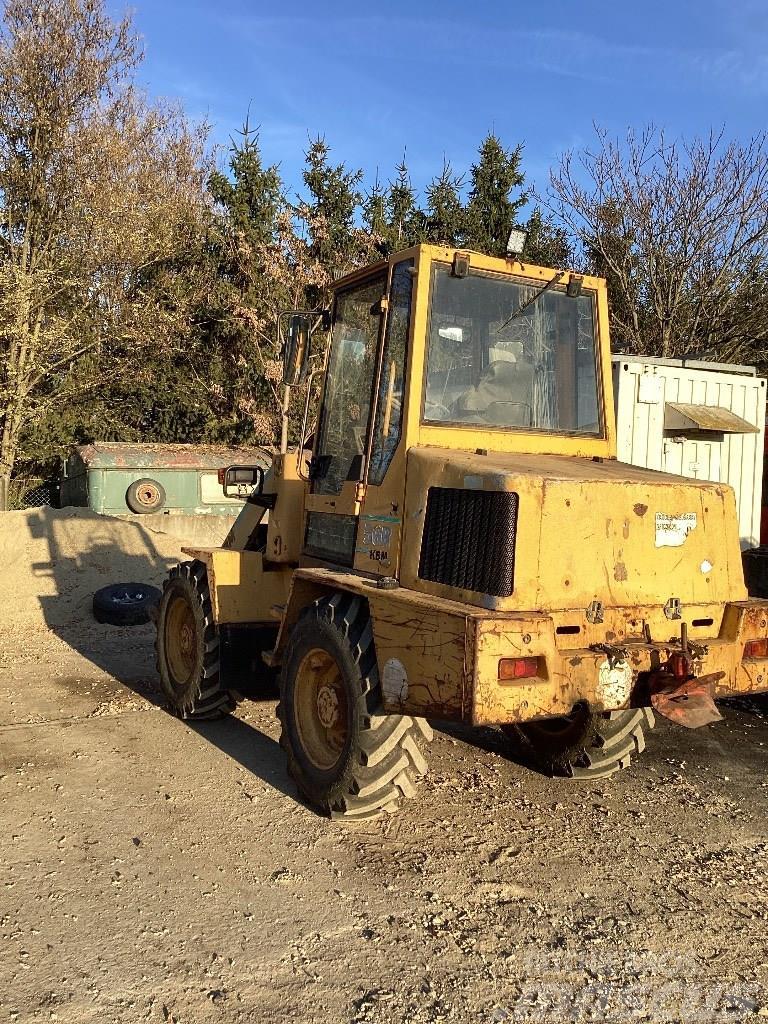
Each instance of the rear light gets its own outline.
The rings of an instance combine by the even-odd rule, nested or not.
[[[224,486],[226,473],[226,467],[218,468],[217,477],[219,485]]]
[[[768,658],[768,637],[747,641],[744,648],[744,658]]]
[[[500,659],[498,665],[498,676],[499,680],[506,681],[519,679],[536,677],[538,674],[538,658],[510,658]]]

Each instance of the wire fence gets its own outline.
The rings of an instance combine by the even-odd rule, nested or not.
[[[8,497],[8,510],[21,510],[39,507],[58,507],[59,501],[59,486],[58,481],[36,477],[17,477],[11,480]]]

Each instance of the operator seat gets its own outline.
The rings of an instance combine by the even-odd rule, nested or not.
[[[515,361],[505,359],[492,361],[483,372],[478,383],[459,396],[454,404],[453,411],[462,419],[476,419],[501,425],[530,425],[533,396],[533,364],[519,358]]]

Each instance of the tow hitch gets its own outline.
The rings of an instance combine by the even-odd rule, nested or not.
[[[682,621],[680,639],[674,638],[667,642],[654,642],[646,622],[641,640],[626,642],[623,646],[601,643],[591,645],[590,649],[606,654],[610,668],[628,661],[630,649],[639,647],[650,651],[656,665],[641,678],[641,690],[645,699],[639,703],[645,704],[648,699],[656,712],[678,724],[693,729],[722,719],[712,696],[712,686],[726,675],[721,671],[699,676],[696,672],[708,652],[707,646],[688,640],[688,625]],[[668,660],[660,661],[664,654]]]
[[[723,719],[712,697],[712,686],[726,675],[723,671],[696,676],[696,664],[701,662],[707,653],[706,646],[688,641],[687,625],[684,621],[681,625],[680,649],[671,651],[667,661],[649,674],[648,683],[651,704],[655,711],[679,725],[692,729]]]

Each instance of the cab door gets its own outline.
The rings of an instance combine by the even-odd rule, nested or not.
[[[390,278],[374,419],[366,469],[364,496],[356,545],[354,567],[357,571],[393,577],[398,575],[403,509],[405,494],[405,470],[406,446],[404,432],[407,397],[406,377],[412,341],[412,309],[415,263],[414,258],[405,258],[393,264]]]
[[[353,566],[355,547],[374,393],[387,275],[382,271],[336,293],[333,331],[313,457],[311,461],[304,554],[312,558],[343,566]]]

